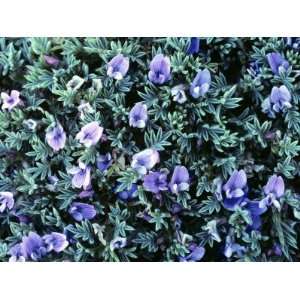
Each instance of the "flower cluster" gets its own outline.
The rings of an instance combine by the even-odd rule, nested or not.
[[[0,38],[0,74],[0,261],[171,261],[186,262],[209,261],[300,261],[299,244],[300,196],[299,187],[300,148],[299,139],[300,129],[299,38],[61,38]]]

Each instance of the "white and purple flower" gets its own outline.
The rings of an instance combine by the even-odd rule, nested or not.
[[[190,86],[190,93],[193,98],[199,98],[200,96],[202,97],[208,92],[211,82],[211,77],[210,73],[208,69],[198,71],[196,76]]]
[[[10,111],[15,107],[21,103],[20,94],[20,92],[16,90],[12,90],[9,96],[6,92],[2,92],[1,94],[1,98],[3,103],[2,105],[2,109],[8,109],[8,111]]]
[[[260,206],[262,209],[266,207],[273,205],[278,209],[280,209],[281,205],[279,199],[283,196],[285,191],[285,187],[283,179],[281,176],[274,175],[269,178],[269,179],[266,185],[265,185],[263,189],[264,191],[265,197],[264,199],[260,201]]]
[[[148,74],[148,77],[151,82],[155,84],[159,84],[160,85],[170,80],[171,76],[171,68],[170,59],[162,54],[157,54],[152,60],[150,64],[150,70]]]
[[[94,218],[96,215],[96,211],[94,206],[89,204],[78,202],[73,202],[68,211],[76,221],[80,221],[79,222],[85,219],[89,220]]]
[[[103,132],[103,127],[100,127],[97,121],[93,121],[95,122],[91,122],[81,128],[80,132],[76,135],[76,139],[78,139],[80,143],[84,144],[86,148],[87,147],[90,147],[97,144],[101,137]]]
[[[276,113],[277,113],[281,111],[285,108],[289,108],[292,106],[291,103],[291,95],[288,89],[283,85],[279,86],[281,87],[273,87],[271,93],[271,94],[268,98],[263,101],[262,106],[263,112],[267,113],[270,117],[275,117],[274,111]]]
[[[107,65],[107,75],[117,80],[122,80],[126,75],[129,69],[129,59],[121,54],[118,54],[109,61]]]
[[[62,126],[59,123],[55,126],[50,128],[46,133],[46,140],[49,146],[56,152],[64,148],[66,141],[66,135]]]
[[[83,163],[84,162],[79,161],[79,163],[78,167],[74,167],[68,170],[68,173],[73,175],[72,182],[73,187],[80,188],[82,187],[85,191],[90,186],[91,180],[91,176],[90,171],[91,173],[91,167],[88,166]]]
[[[248,188],[247,187],[247,178],[246,174],[244,170],[240,170],[240,171],[235,170],[230,177],[226,183],[223,187],[223,190],[225,194],[225,198],[223,202],[225,208],[232,211],[236,209],[242,202],[246,196]]]
[[[172,193],[177,194],[180,192],[185,191],[189,189],[189,180],[190,180],[188,171],[185,166],[176,166],[173,172],[171,180],[169,184],[169,187]]]
[[[137,171],[140,175],[144,175],[148,173],[146,172],[150,170],[159,162],[159,152],[155,150],[150,148],[142,151],[136,154],[132,157],[131,167]]]
[[[3,213],[7,208],[7,210],[11,210],[12,209],[14,205],[14,201],[13,194],[10,192],[0,192],[0,213]]]
[[[10,248],[9,253],[10,255],[9,262],[25,262],[26,260],[23,252],[22,245],[23,244],[19,243]]]
[[[30,259],[34,261],[38,261],[43,257],[45,256],[47,252],[45,243],[44,242],[42,238],[37,233],[31,232],[27,236],[23,237],[21,245],[23,256],[26,260]]]
[[[289,63],[288,62],[281,54],[276,52],[273,52],[266,55],[269,65],[272,71],[275,75],[279,75],[280,72],[282,72],[286,71],[289,67]]]
[[[147,106],[141,102],[139,102],[134,105],[129,114],[129,125],[132,127],[140,128],[144,128],[148,119],[147,110]]]
[[[46,246],[47,252],[54,251],[57,253],[64,251],[65,249],[69,244],[69,242],[68,242],[65,234],[60,233],[56,232],[52,232],[51,234],[44,235],[43,238],[44,241]]]

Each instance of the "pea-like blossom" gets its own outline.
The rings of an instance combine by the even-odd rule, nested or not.
[[[106,153],[105,155],[99,155],[96,162],[97,164],[97,168],[102,172],[106,171],[112,164],[113,161],[110,153]]]
[[[167,178],[167,174],[164,172],[153,172],[149,171],[151,172],[145,176],[143,180],[143,186],[146,191],[149,191],[156,194],[160,192],[168,189]]]
[[[109,61],[107,65],[107,75],[117,80],[119,80],[123,79],[126,75],[129,69],[129,59],[121,54],[118,54]]]
[[[271,95],[263,101],[262,105],[262,109],[264,113],[267,113],[269,117],[273,118],[275,117],[275,113],[277,113],[281,111],[286,107],[286,108],[290,108],[292,106],[291,103],[291,95],[288,89],[283,85],[279,87],[273,87],[271,93]]]
[[[147,171],[152,169],[159,161],[159,152],[155,150],[150,148],[142,151],[136,154],[132,157],[131,167],[136,170],[139,174],[144,175],[148,172]]]
[[[93,145],[97,144],[101,137],[103,132],[103,127],[100,127],[97,121],[93,121],[95,122],[91,122],[81,128],[80,132],[76,135],[76,139],[78,139],[80,143],[84,144],[86,148],[87,147],[91,147]]]
[[[287,70],[289,68],[289,64],[287,60],[279,53],[275,52],[273,52],[266,55],[267,59],[267,60],[272,71],[275,75],[279,75],[279,72],[282,71],[282,72]]]
[[[89,220],[94,218],[96,215],[96,211],[94,206],[93,205],[79,202],[73,202],[70,207],[68,211],[76,221],[80,221],[79,222],[85,219]]]
[[[34,261],[38,261],[47,254],[46,246],[41,236],[40,237],[37,233],[31,232],[28,234],[29,235],[22,238],[22,245],[21,243],[22,250],[24,257],[26,260],[30,259]]]
[[[125,247],[127,243],[127,239],[122,237],[117,237],[113,239],[110,243],[110,247],[111,251],[112,251],[116,249],[120,249]]]
[[[56,68],[59,65],[60,61],[59,59],[53,56],[45,55],[44,54],[44,59],[46,63],[50,66],[52,66]]]
[[[226,238],[226,242],[224,250],[223,254],[224,252],[225,257],[229,258],[233,256],[234,255],[236,255],[238,258],[243,256],[246,250],[246,248],[237,243],[235,243],[231,236],[228,235]]]
[[[248,199],[247,198],[243,204],[243,209],[248,210],[249,213],[252,221],[252,223],[247,227],[251,230],[259,230],[262,224],[261,217],[261,215],[265,213],[267,211],[267,207],[263,205],[262,206],[260,201],[253,201]]]
[[[55,127],[50,128],[46,133],[46,140],[49,146],[56,152],[64,148],[66,141],[66,135],[62,126],[58,123]]]
[[[64,251],[64,250],[69,244],[67,240],[66,235],[61,233],[56,232],[52,232],[51,234],[44,235],[43,238],[44,241],[46,246],[47,252],[54,251],[57,253]]]
[[[2,104],[2,109],[8,109],[8,111],[10,111],[16,106],[21,103],[20,94],[20,92],[16,90],[12,90],[9,96],[6,92],[2,92],[1,94]]]
[[[68,170],[68,173],[73,175],[72,182],[73,187],[79,188],[83,187],[84,190],[86,190],[89,186],[91,182],[91,177],[90,173],[92,168],[79,161],[79,163],[78,167],[74,167]]]
[[[178,84],[180,85],[174,86],[171,90],[171,94],[173,98],[173,101],[177,102],[181,104],[185,102],[186,102],[187,98],[185,92],[185,86],[182,84]]]
[[[119,199],[125,202],[127,202],[137,197],[137,185],[133,183],[129,189],[122,190],[124,191],[117,192],[117,195]],[[119,183],[116,188],[116,190],[120,185]]]
[[[140,128],[144,128],[148,119],[147,110],[147,106],[141,102],[139,102],[134,105],[129,114],[129,125],[132,127]]]
[[[21,243],[18,243],[10,248],[9,253],[10,255],[9,262],[25,262],[25,259]]]
[[[177,194],[180,192],[185,191],[189,189],[189,180],[190,180],[188,171],[185,166],[176,166],[173,172],[170,183],[169,182],[169,187],[172,193]]]
[[[152,60],[150,64],[150,70],[148,74],[148,76],[149,80],[155,84],[159,84],[160,85],[170,80],[171,76],[171,68],[170,59],[162,54],[157,54]]]
[[[187,50],[187,54],[190,55],[197,54],[199,52],[200,46],[200,38],[197,37],[193,37],[189,39],[189,46]]]
[[[10,192],[0,192],[0,213],[3,213],[7,208],[7,210],[11,210],[12,209],[14,205],[14,201],[13,194]]]
[[[183,257],[181,257],[178,259],[182,262],[196,262],[201,260],[205,254],[205,248],[201,246],[199,246],[195,243],[191,243],[189,246],[189,254]]]
[[[192,97],[197,99],[198,98],[201,96],[202,97],[208,92],[211,82],[211,75],[208,69],[198,71],[196,76],[190,86],[190,93]]]
[[[241,204],[245,197],[247,192],[247,178],[246,174],[244,170],[240,170],[240,171],[235,170],[230,177],[226,183],[223,187],[223,191],[225,195],[223,203],[224,207],[229,210],[234,210]]]
[[[265,197],[260,203],[260,207],[263,208],[273,205],[278,209],[280,209],[280,201],[279,203],[280,198],[284,195],[285,187],[283,179],[281,176],[274,175],[269,178],[267,183],[264,187],[263,189],[265,196]]]

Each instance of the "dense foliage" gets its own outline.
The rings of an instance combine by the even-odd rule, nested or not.
[[[0,38],[0,90],[1,94],[0,131],[0,260],[59,261],[299,261],[300,192],[299,188],[300,120],[299,104],[300,94],[300,46],[295,38],[22,38],[14,39]],[[257,204],[260,213],[255,214],[251,208]],[[279,181],[267,183],[273,174]]]

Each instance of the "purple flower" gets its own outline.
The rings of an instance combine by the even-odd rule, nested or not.
[[[10,192],[0,192],[0,213],[2,213],[6,210],[5,209],[11,210],[12,209],[14,205],[14,201],[13,194]]]
[[[167,184],[167,174],[163,172],[150,172],[149,174],[144,177],[144,179],[143,186],[146,191],[149,191],[156,194],[160,192],[168,189]]]
[[[173,101],[177,102],[181,104],[185,102],[186,102],[187,98],[185,92],[185,86],[183,84],[179,84],[171,89],[171,94],[173,97]]]
[[[156,150],[149,148],[151,149],[146,149],[136,154],[132,157],[131,167],[136,170],[139,174],[144,175],[146,174],[148,170],[152,169],[159,161],[159,154]]]
[[[66,140],[66,135],[62,126],[58,123],[56,126],[47,131],[46,136],[46,140],[49,146],[56,152],[64,148]]]
[[[99,157],[97,159],[97,168],[102,172],[106,171],[111,165],[112,163],[112,158],[110,153],[108,153],[104,155],[99,155]]]
[[[263,101],[262,106],[262,110],[263,112],[268,114],[269,117],[274,118],[275,116],[275,112],[283,111],[284,107],[290,108],[291,106],[291,102],[290,104],[291,99],[291,95],[288,89],[283,85],[278,88],[279,87],[273,87],[271,93],[271,95]]]
[[[30,232],[28,236],[22,238],[22,246],[21,244],[23,254],[26,260],[29,259],[36,261],[40,260],[40,259],[47,254],[46,246],[42,238],[37,234],[33,232]]]
[[[101,137],[103,132],[103,127],[100,127],[97,121],[95,121],[90,123],[89,123],[81,128],[80,132],[76,135],[76,139],[77,139],[83,144],[87,147],[97,144]]]
[[[223,187],[223,191],[225,192],[225,198],[223,203],[225,208],[229,210],[235,210],[241,203],[246,195],[247,189],[247,179],[246,174],[244,170],[240,170],[240,171],[235,170],[232,174],[229,179]]]
[[[136,197],[137,195],[137,185],[133,183],[129,189],[118,192],[117,193],[118,198],[123,201],[126,202]],[[119,184],[118,184],[116,189],[121,185]]]
[[[283,179],[281,176],[274,175],[269,178],[268,183],[264,186],[263,190],[266,197],[262,200],[260,202],[260,206],[262,209],[270,206],[273,205],[278,209],[280,209],[280,204],[279,199],[284,195],[285,187]]]
[[[196,37],[192,37],[189,42],[189,46],[187,50],[187,54],[189,55],[196,54],[199,52],[200,44],[200,38]]]
[[[68,173],[73,175],[72,182],[73,187],[79,188],[83,187],[84,190],[86,190],[90,184],[91,182],[91,177],[90,173],[91,169],[92,168],[79,161],[79,167],[74,167],[69,170],[68,169]]]
[[[93,219],[96,215],[96,211],[93,205],[88,204],[79,202],[73,202],[71,206],[68,211],[76,221],[81,221],[84,219],[89,219],[87,220]]]
[[[201,95],[202,97],[208,92],[211,82],[211,77],[210,73],[208,69],[204,69],[199,71],[191,84],[190,89],[190,94],[191,94],[193,98],[199,98]]]
[[[24,262],[25,260],[24,254],[23,252],[22,245],[23,244],[19,243],[10,248],[9,253],[12,256],[9,258],[9,262]]]
[[[182,191],[185,191],[189,189],[189,174],[187,169],[183,166],[176,166],[173,172],[173,174],[170,182],[169,187],[172,193],[177,194]]]
[[[259,227],[260,229],[262,223],[261,219],[261,215],[267,211],[267,207],[266,206],[262,206],[260,201],[252,201],[248,199],[246,199],[244,205],[243,203],[243,207],[250,213],[250,218],[251,216],[252,223],[249,227],[250,230],[259,230]]]
[[[110,242],[110,247],[111,251],[114,251],[116,249],[120,249],[125,247],[127,243],[127,239],[125,238],[119,237],[117,237]]]
[[[234,242],[230,236],[227,236],[226,238],[226,242],[224,251],[224,255],[228,258],[232,257],[232,255],[236,254],[238,258],[239,257],[242,257],[246,250],[247,249],[243,246],[239,245],[239,244]]]
[[[149,80],[155,84],[162,84],[170,80],[171,76],[171,69],[170,62],[169,58],[161,54],[157,54],[152,60],[150,64],[150,70],[148,74]]]
[[[139,102],[134,105],[129,114],[129,125],[132,127],[143,128],[147,125],[146,124],[148,118],[147,111],[147,106],[141,102]]]
[[[128,71],[129,67],[129,59],[125,57],[121,54],[119,54],[114,57],[114,59],[113,57],[107,65],[107,75],[117,80],[120,80],[124,78]]]
[[[21,102],[20,95],[20,94],[18,91],[14,90],[12,90],[9,96],[7,93],[2,92],[1,95],[1,99],[3,100],[2,109],[7,109],[10,111]]]
[[[69,244],[67,240],[66,235],[61,233],[55,232],[51,232],[53,233],[45,235],[44,234],[43,239],[46,245],[47,252],[54,251],[57,253],[64,251],[64,250]]]
[[[289,91],[286,87],[286,86],[283,85],[278,88],[279,87],[273,87],[271,92],[270,101],[272,108],[275,112],[279,112],[279,111],[283,110],[284,107],[290,108],[291,106],[291,102],[290,104],[291,99],[291,95]]]
[[[191,243],[189,247],[189,249],[190,253],[184,257],[180,257],[179,260],[182,262],[195,262],[200,261],[203,257],[205,253],[205,248],[200,246],[196,246],[198,245],[194,243]]]
[[[280,53],[274,52],[267,54],[267,57],[266,55],[269,64],[272,70],[272,71],[275,75],[279,75],[280,70],[281,71],[285,71],[289,68],[289,64],[287,60],[283,58],[283,57]]]
[[[58,66],[60,61],[55,57],[47,55],[44,55],[45,62],[50,66],[56,67]]]

